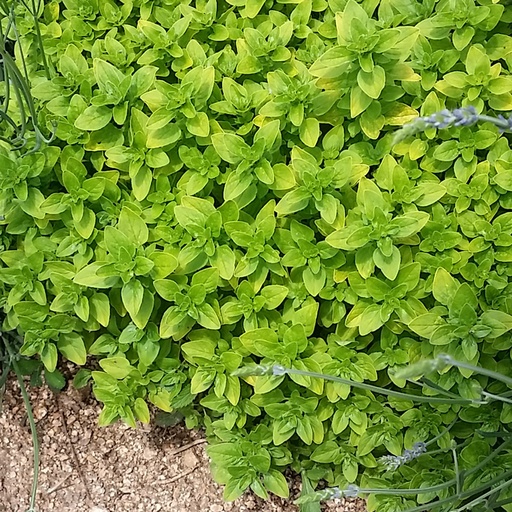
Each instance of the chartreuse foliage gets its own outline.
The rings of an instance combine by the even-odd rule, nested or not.
[[[225,498],[232,501],[249,488],[260,496],[289,494],[283,471],[289,467],[302,474],[310,491],[322,480],[341,489],[410,488],[400,496],[373,491],[368,502],[369,511],[396,512],[447,497],[454,479],[460,493],[484,487],[512,469],[512,453],[500,440],[511,436],[510,382],[475,373],[474,366],[511,377],[512,319],[512,150],[505,129],[512,106],[512,6],[501,0],[277,0],[46,0],[40,3],[4,2],[2,61],[11,73],[1,86],[4,99],[11,84],[23,93],[5,102],[1,123],[3,141],[0,146],[1,294],[5,330],[24,336],[21,355],[38,357],[53,380],[60,355],[82,367],[76,385],[92,382],[95,395],[104,405],[100,423],[150,421],[149,405],[185,415],[189,426],[206,425],[215,478],[226,486]],[[402,367],[442,354],[464,364],[437,368],[420,386],[395,372]],[[447,109],[441,120],[421,121],[416,137],[393,138],[398,127]],[[498,489],[489,499],[512,511],[510,486]],[[255,364],[287,370],[254,376],[239,370]],[[388,473],[379,459],[388,454],[409,462]],[[410,456],[433,439],[435,455]],[[448,112],[460,107],[468,109],[468,121],[460,122]],[[44,134],[53,132],[55,141],[43,145]],[[15,75],[11,55],[24,74]],[[95,359],[94,372],[85,368]]]

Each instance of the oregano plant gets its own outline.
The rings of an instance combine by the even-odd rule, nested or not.
[[[318,499],[368,495],[368,512],[511,509],[510,472],[512,277],[512,175],[511,124],[512,8],[506,0],[403,0],[191,1],[2,1],[0,113],[0,300],[3,334],[17,341],[10,356],[1,344],[2,381],[17,356],[36,365],[54,387],[62,383],[59,364],[65,358],[79,367],[74,384],[91,386],[103,408],[98,421],[105,426],[121,419],[132,427],[151,420],[152,407],[193,427],[205,426],[214,477],[225,486],[225,499],[234,500],[250,489],[262,498],[288,495],[287,468],[302,476],[304,512],[319,512]],[[414,376],[400,370],[427,364]]]

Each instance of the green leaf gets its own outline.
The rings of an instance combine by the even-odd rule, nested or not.
[[[235,200],[245,192],[248,190],[253,181],[253,177],[251,173],[247,172],[233,172],[229,174],[229,175],[224,188],[224,200],[226,201]]]
[[[149,339],[148,337],[144,337],[141,341],[137,343],[137,352],[140,362],[144,365],[149,367],[153,363],[157,357],[160,349],[160,343],[156,340]]]
[[[191,391],[193,394],[197,394],[201,393],[209,388],[213,383],[215,379],[216,375],[215,370],[202,370],[198,369],[192,378],[191,383]]]
[[[230,479],[224,488],[224,492],[223,496],[225,501],[230,502],[234,501],[240,497],[250,485],[250,480],[245,479],[245,481],[241,479]]]
[[[115,351],[117,347],[117,345],[112,336],[105,334],[98,337],[94,343],[90,346],[88,352],[92,355],[96,355],[107,354],[111,353]]]
[[[309,293],[314,297],[318,295],[323,288],[325,284],[326,278],[326,274],[324,269],[320,269],[320,271],[316,274],[313,273],[310,268],[306,268],[303,272],[303,276],[304,284]]]
[[[432,288],[432,292],[435,299],[443,305],[448,306],[451,304],[459,287],[459,284],[456,279],[451,276],[444,268],[441,267],[437,269],[435,274]]]
[[[203,112],[198,112],[195,117],[191,119],[187,119],[186,124],[187,130],[193,135],[200,137],[208,137],[210,130],[209,120],[207,114]]]
[[[507,191],[512,191],[512,171],[503,171],[505,172],[500,172],[494,176],[494,180],[495,184]]]
[[[125,77],[121,71],[111,64],[99,58],[95,58],[93,61],[93,70],[96,81],[101,91],[107,94],[120,93],[116,90],[120,87],[121,83]]]
[[[261,296],[265,298],[265,308],[270,310],[275,309],[282,303],[287,296],[289,292],[288,288],[284,286],[278,285],[270,285],[265,287],[260,291]]]
[[[506,313],[501,311],[496,311],[490,310],[483,313],[480,318],[481,324],[490,327],[491,331],[488,335],[489,338],[496,338],[504,334],[512,329],[512,316]]]
[[[373,259],[375,264],[383,273],[387,279],[391,280],[395,280],[398,274],[400,268],[401,260],[401,256],[400,252],[397,247],[393,246],[391,256],[388,257],[383,254],[379,248],[375,249],[373,255]]]
[[[132,319],[136,326],[140,329],[144,329],[146,326],[153,312],[154,304],[154,296],[152,292],[145,288],[142,303],[140,307],[138,312]]]
[[[149,236],[149,232],[147,226],[140,216],[126,207],[122,209],[119,219],[118,228],[131,242],[137,246],[141,246],[147,242]]]
[[[151,274],[154,279],[161,279],[166,277],[170,275],[178,266],[178,262],[175,256],[171,254],[164,252],[153,252],[150,256],[151,260],[154,264]]]
[[[289,487],[285,477],[282,473],[274,469],[270,469],[264,476],[263,483],[266,489],[276,495],[282,498],[287,499],[289,496]]]
[[[136,247],[132,240],[129,239],[127,235],[120,230],[107,225],[104,232],[104,238],[105,244],[109,252],[118,260],[122,260],[125,254],[131,258],[135,257]]]
[[[153,178],[151,171],[147,166],[143,165],[132,178],[131,183],[132,181],[133,193],[137,200],[140,201],[144,200],[147,196],[150,190]]]
[[[77,333],[71,332],[73,333],[61,334],[58,340],[57,345],[60,352],[69,360],[76,364],[81,366],[85,364],[87,356],[84,342],[81,336]]]
[[[78,116],[74,123],[74,126],[79,129],[85,131],[96,131],[101,129],[108,125],[112,118],[112,111],[109,107],[103,106],[89,106]]]
[[[42,361],[46,369],[49,373],[53,373],[55,371],[58,360],[58,355],[57,348],[54,343],[49,343],[45,345],[45,346],[40,355]]]
[[[278,203],[275,208],[277,214],[281,216],[288,215],[302,210],[308,206],[311,197],[310,192],[303,188],[299,188],[286,193],[285,196]]]
[[[83,368],[81,368],[75,375],[73,379],[73,386],[77,389],[81,389],[85,387],[89,382],[92,376],[90,370]]]
[[[150,89],[154,83],[156,75],[158,68],[154,66],[142,66],[134,72],[131,78],[131,82],[129,91],[130,95],[134,98],[138,98]]]
[[[362,69],[358,72],[357,79],[357,83],[363,92],[372,99],[378,99],[385,85],[386,79],[386,75],[384,69],[376,64],[370,72],[363,71]]]
[[[489,57],[481,50],[476,46],[471,46],[467,54],[466,61],[466,69],[468,74],[472,75],[485,76],[489,75],[491,70],[490,61]]]
[[[155,129],[148,130],[146,144],[148,148],[152,149],[165,147],[175,143],[179,140],[182,134],[180,129],[177,124],[173,123],[168,123],[163,126]]]
[[[301,141],[308,147],[315,147],[318,141],[320,134],[320,126],[318,120],[315,118],[306,118],[300,126],[299,133]]]
[[[230,280],[233,276],[236,262],[235,255],[232,249],[227,245],[221,245],[216,248],[214,256],[212,258],[211,263],[218,271],[221,278],[226,280]]]
[[[150,414],[148,406],[145,400],[139,397],[135,401],[133,406],[133,410],[135,415],[137,419],[143,423],[148,424],[150,421]]]
[[[58,370],[51,372],[50,373],[46,368],[44,372],[45,381],[52,390],[56,391],[60,391],[64,388],[66,384],[66,380],[60,371]]]
[[[393,236],[401,238],[409,237],[422,229],[427,223],[430,217],[428,213],[416,211],[395,218],[390,223],[393,229]]]
[[[382,306],[376,304],[372,304],[366,308],[361,316],[359,323],[359,331],[361,336],[365,336],[370,333],[375,331],[381,327],[385,322],[386,319],[382,319],[382,314],[381,312]]]
[[[315,502],[305,502],[309,499],[308,496],[314,494],[315,490],[310,481],[308,477],[306,472],[302,472],[302,487],[301,494],[299,499],[296,503],[301,502],[299,501],[304,500],[304,502],[300,504],[299,509],[300,512],[321,512],[321,505],[319,500]]]
[[[444,322],[440,316],[436,314],[432,313],[426,313],[415,318],[409,325],[409,327],[412,331],[425,338],[430,338],[433,334],[440,326],[444,325]]]
[[[320,212],[322,219],[329,224],[334,224],[338,215],[339,201],[335,197],[330,194],[323,194],[321,202],[315,201],[315,206]]]
[[[161,338],[165,339],[175,335],[179,330],[179,324],[185,319],[187,315],[185,312],[179,311],[178,307],[174,306],[170,306],[164,313],[161,320],[160,327],[160,334]]]
[[[80,221],[75,221],[74,224],[75,228],[80,236],[87,240],[92,234],[94,230],[96,219],[96,217],[93,211],[87,208],[84,208],[82,217],[81,217]]]
[[[204,303],[197,307],[199,315],[197,320],[200,325],[206,328],[215,330],[220,329],[221,324],[219,319],[215,311],[211,305],[207,303]]]
[[[128,283],[124,284],[121,293],[122,300],[125,307],[129,314],[132,319],[137,316],[143,301],[144,294],[144,290],[143,286],[139,280],[135,279],[131,279]]]
[[[457,146],[457,142],[453,140],[449,140],[451,141],[446,141],[436,148],[433,155],[435,158],[443,162],[450,162],[456,159],[459,154],[459,151]]]
[[[109,375],[115,378],[121,380],[128,376],[134,369],[126,358],[118,356],[101,359],[99,362],[99,364],[104,371]]]
[[[355,118],[367,109],[372,103],[372,98],[368,95],[357,85],[353,85],[351,89],[350,102],[350,111],[351,117]]]
[[[372,450],[376,447],[375,436],[368,433],[368,431],[361,436],[357,449],[357,456],[360,457],[367,455],[372,452]]]
[[[236,135],[228,133],[216,133],[211,136],[213,146],[220,157],[227,162],[231,164],[237,164],[243,160],[250,152],[250,147],[246,144],[242,138]]]

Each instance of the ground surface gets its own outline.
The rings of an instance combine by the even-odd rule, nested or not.
[[[30,390],[41,446],[41,469],[37,505],[38,512],[257,512],[297,512],[297,506],[279,499],[264,502],[249,494],[233,503],[223,503],[222,488],[211,479],[204,443],[200,432],[191,432],[180,426],[165,429],[160,427],[148,426],[134,430],[119,424],[102,429],[96,423],[100,408],[89,394],[79,392],[71,388],[57,395],[44,387]],[[25,512],[28,508],[32,474],[32,442],[20,391],[16,382],[11,380],[7,386],[0,415],[0,512]],[[346,501],[340,504],[331,504],[324,509],[333,512],[363,512],[365,507],[363,501]],[[299,492],[298,485],[292,483],[295,495]]]

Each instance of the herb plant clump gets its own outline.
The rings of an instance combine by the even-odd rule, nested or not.
[[[396,373],[406,365],[442,355],[512,377],[512,150],[505,129],[512,106],[512,6],[498,0],[328,0],[48,0],[38,3],[13,2],[1,24],[31,88],[9,102],[1,115],[0,176],[0,296],[5,319],[2,329],[23,335],[22,355],[40,358],[48,375],[55,375],[59,355],[85,368],[77,374],[77,386],[92,380],[95,397],[104,404],[99,423],[150,421],[148,402],[166,412],[181,411],[189,426],[206,425],[215,478],[226,486],[225,499],[234,500],[249,487],[260,496],[289,494],[283,471],[289,466],[315,484],[322,479],[339,488],[427,487],[454,480],[452,438],[459,441],[458,464],[464,471],[491,453],[497,436],[480,437],[476,431],[506,432],[512,420],[511,401],[481,399],[481,389],[494,396],[506,393],[509,385],[457,365],[437,369],[422,387]],[[394,512],[444,496],[445,490],[404,497],[372,493],[369,511]],[[463,484],[475,487],[512,467],[512,454],[508,444],[492,462]],[[283,369],[252,376],[240,369],[253,365]],[[421,124],[395,138],[396,129],[419,117]],[[435,458],[423,450],[432,439],[438,450]],[[6,98],[12,81],[6,79],[0,93]],[[92,358],[99,361],[95,372],[85,369]],[[499,127],[487,117],[501,114]],[[321,380],[320,373],[344,380]]]

